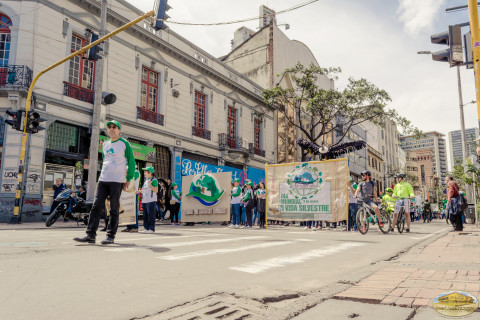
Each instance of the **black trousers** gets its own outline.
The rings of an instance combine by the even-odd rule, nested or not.
[[[259,212],[257,211],[259,215],[259,219],[260,221],[259,225],[261,228],[265,227],[265,212]]]
[[[178,215],[180,207],[180,203],[175,203],[174,205],[170,205],[170,217],[171,223],[174,223],[174,219],[176,224],[177,222],[178,224]]]
[[[459,231],[463,231],[463,213],[457,213],[457,214],[453,216],[455,223],[455,230]]]
[[[102,212],[105,210],[105,202],[108,196],[110,196],[110,215],[107,230],[107,236],[114,238],[117,232],[119,219],[119,211],[120,201],[119,201],[124,183],[99,181],[97,187],[94,202],[90,214],[89,221],[86,233],[91,237],[95,238]]]
[[[253,208],[247,207],[245,207],[246,217],[246,224],[248,227],[252,227],[253,210]]]

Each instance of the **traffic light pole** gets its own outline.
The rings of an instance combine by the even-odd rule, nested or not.
[[[26,100],[25,119],[26,124],[28,112],[30,112],[33,89],[40,76],[76,56],[84,53],[89,49],[94,46],[129,28],[134,25],[143,20],[154,15],[155,11],[151,11],[130,22],[93,42],[52,65],[39,72],[33,79],[28,91]],[[20,223],[20,204],[23,190],[22,189],[23,177],[25,164],[25,160],[27,140],[27,126],[24,125],[21,143],[21,147],[18,174],[17,185],[13,215],[11,223]]]
[[[480,128],[480,32],[478,12],[477,1],[472,0],[468,0],[469,15],[471,36],[472,40],[473,62],[476,91],[477,111],[477,117],[479,126]]]
[[[96,61],[95,69],[94,96],[94,100],[92,120],[92,127],[90,144],[89,155],[88,181],[87,192],[87,200],[93,200],[95,192],[97,175],[98,161],[98,149],[100,125],[100,119],[102,95],[104,56],[104,51],[100,51],[101,58]],[[101,7],[101,21],[99,33],[100,38],[104,36],[106,32],[107,6],[107,0],[102,0]]]

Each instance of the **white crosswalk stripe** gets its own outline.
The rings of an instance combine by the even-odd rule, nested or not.
[[[223,239],[201,240],[196,241],[178,242],[164,243],[149,245],[145,247],[141,247],[139,248],[135,247],[129,248],[111,248],[105,249],[105,251],[112,252],[118,252],[138,250],[145,250],[149,248],[158,247],[166,247],[170,248],[175,247],[192,246],[196,245],[209,244],[221,243],[232,242],[240,240],[258,240],[268,238],[267,236],[251,236],[247,237],[240,237]],[[157,240],[159,238],[153,238]]]
[[[267,270],[272,268],[276,268],[283,267],[287,265],[302,263],[312,259],[322,257],[340,252],[351,248],[366,245],[363,243],[348,242],[336,246],[332,246],[321,249],[309,251],[297,254],[289,255],[282,256],[250,263],[235,267],[231,267],[228,269],[244,272],[256,274]]]
[[[305,239],[300,239],[296,240],[286,241],[281,241],[262,243],[240,247],[234,248],[213,249],[193,252],[174,255],[168,255],[157,257],[165,260],[185,260],[191,258],[213,255],[218,254],[226,254],[230,253],[246,251],[256,249],[266,248],[284,245],[290,244],[302,241],[312,241]]]

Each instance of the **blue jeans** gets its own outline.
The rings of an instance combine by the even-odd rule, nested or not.
[[[150,230],[155,231],[155,218],[156,218],[155,214],[155,210],[156,202],[151,202],[147,203],[143,203],[142,205],[143,211],[143,218],[144,226],[145,230]]]
[[[258,222],[260,222],[260,218],[259,213],[256,208],[256,206],[253,210],[253,215],[252,224],[254,225],[256,220],[258,220]]]
[[[240,204],[233,204],[231,205],[232,209],[232,225],[239,225],[240,223]]]
[[[165,215],[166,212],[162,211],[161,208],[161,204],[160,202],[156,202],[156,207],[157,211],[159,214],[159,219],[163,219]]]
[[[357,205],[356,203],[353,203],[349,204],[349,215],[348,228],[349,230],[355,229],[357,228],[356,221]]]
[[[241,211],[241,223],[245,223],[246,221],[246,211],[244,205],[242,205],[241,208],[242,208]]]

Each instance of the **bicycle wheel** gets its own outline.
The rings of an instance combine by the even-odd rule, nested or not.
[[[368,216],[369,216],[365,209],[361,209],[357,211],[356,222],[357,220],[357,228],[361,234],[366,234],[368,231],[369,227]]]
[[[382,210],[380,211],[381,219],[382,223],[383,221],[383,226],[380,226],[380,224],[378,224],[379,228],[382,232],[382,233],[387,234],[390,230],[392,224],[389,213]]]
[[[405,225],[405,220],[406,218],[404,209],[402,208],[399,213],[397,219],[397,229],[399,233],[402,233],[404,229]]]

